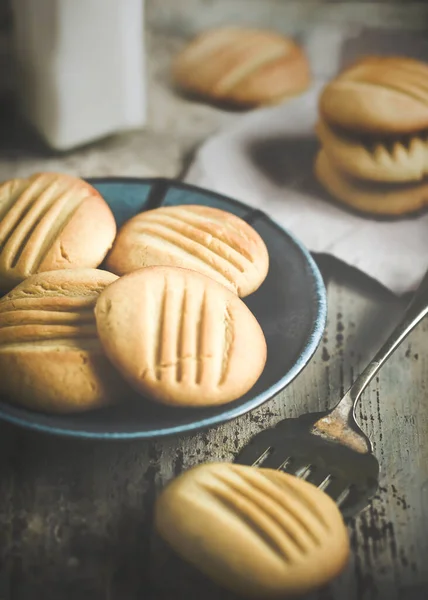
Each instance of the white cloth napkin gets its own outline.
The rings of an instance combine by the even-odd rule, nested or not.
[[[313,176],[313,163],[319,144],[314,134],[314,125],[317,119],[317,99],[324,83],[319,81],[305,94],[277,107],[252,111],[241,117],[232,126],[209,139],[200,147],[193,162],[185,176],[185,181],[232,197],[262,210],[302,241],[311,252],[329,254],[364,272],[398,295],[415,289],[428,268],[428,214],[399,220],[377,220],[355,214],[328,200]]]

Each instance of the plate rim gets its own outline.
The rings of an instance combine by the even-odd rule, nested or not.
[[[82,177],[91,185],[114,183],[134,183],[154,185],[159,184],[168,184],[186,190],[197,191],[205,193],[253,212],[257,212],[295,245],[305,259],[315,283],[315,296],[317,312],[308,340],[296,362],[275,384],[242,405],[227,410],[219,415],[209,417],[186,424],[149,431],[123,432],[99,432],[52,427],[20,418],[3,412],[0,405],[0,419],[26,429],[61,437],[110,441],[121,440],[155,440],[179,435],[180,436],[192,434],[227,423],[240,417],[263,405],[288,386],[302,371],[312,358],[320,343],[326,326],[327,318],[327,293],[323,278],[318,266],[309,251],[297,237],[284,227],[280,225],[265,212],[233,198],[200,186],[196,186],[173,178],[163,177],[151,177],[147,178],[119,176]]]

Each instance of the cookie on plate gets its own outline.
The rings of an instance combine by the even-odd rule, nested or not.
[[[401,185],[369,182],[353,178],[337,169],[324,150],[320,150],[315,163],[315,173],[318,180],[327,191],[337,200],[360,212],[381,216],[401,216],[417,212],[428,206],[428,182],[424,183],[402,184]]]
[[[245,597],[280,598],[301,596],[326,584],[338,575],[347,564],[350,553],[349,534],[338,507],[330,497],[312,484],[289,474],[277,470],[224,463],[208,463],[192,468],[170,482],[158,497],[155,507],[155,525],[158,532],[175,552],[217,583]]]
[[[266,341],[262,329],[253,314],[236,294],[212,279],[195,271],[176,267],[155,266],[144,268],[121,277],[101,293],[96,304],[95,311],[99,337],[109,359],[136,390],[148,398],[163,404],[179,406],[207,406],[220,405],[241,397],[256,383],[264,368],[267,355]]]
[[[294,41],[275,32],[250,28],[229,26],[216,28],[204,32],[187,44],[174,60],[172,72],[176,84],[184,90],[210,100],[246,107],[278,103],[289,97],[300,94],[309,87],[311,80],[309,62],[302,48]]]
[[[259,234],[247,223],[231,213],[215,208],[196,205],[181,205],[183,206],[162,207],[139,214],[125,223],[119,231],[113,247],[106,260],[106,268],[120,276],[143,267],[159,265],[183,267],[201,272],[222,284],[242,297],[249,295],[259,287],[266,277],[269,266],[269,258],[266,246]]]
[[[8,291],[29,276],[40,272],[60,269],[83,268],[90,268],[99,266],[113,243],[116,233],[116,223],[110,208],[98,192],[90,185],[81,179],[64,174],[50,173],[37,173],[25,179],[13,179],[0,184],[0,291]]]
[[[71,270],[59,270],[33,275],[20,284],[0,300],[0,392],[2,399],[34,410],[52,413],[73,413],[86,411],[113,404],[127,395],[131,390],[106,358],[98,337],[94,314],[94,307],[99,293],[118,278],[114,274],[96,269],[75,269]]]

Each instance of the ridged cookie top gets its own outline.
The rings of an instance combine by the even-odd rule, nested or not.
[[[361,133],[386,134],[405,134],[417,132],[428,128],[428,64],[413,59],[402,57],[367,57],[347,69],[325,87],[321,95],[319,104],[321,116],[331,124]]]
[[[0,300],[0,351],[14,350],[41,349],[80,347],[100,349],[94,314],[94,307],[99,294],[108,285],[118,278],[111,273],[94,269],[77,269],[52,271],[31,276]]]
[[[179,54],[173,64],[173,75],[177,83],[186,90],[219,100],[232,102],[245,105],[254,105],[278,101],[285,96],[301,92],[308,87],[310,80],[309,64],[303,52],[295,42],[274,32],[240,27],[222,27],[203,32],[189,43]]]
[[[261,284],[267,275],[269,264],[269,258],[266,246],[259,234],[247,223],[233,214],[214,208],[196,205],[182,205],[184,206],[163,207],[142,213],[128,221],[120,230],[106,262],[107,268],[119,276],[142,267],[158,265],[177,266],[192,269],[211,277],[242,297],[254,292]]]
[[[211,463],[202,465],[187,471],[169,484],[158,498],[155,509],[155,523],[158,531],[176,552],[217,582],[235,591],[251,596],[270,597],[307,592],[326,583],[343,569],[349,555],[349,542],[346,528],[338,508],[328,496],[311,484],[279,471],[252,468],[240,465]]]
[[[122,277],[99,295],[95,311],[99,336],[108,357],[135,388],[146,396],[162,403],[174,405],[214,405],[234,400],[251,388],[262,372],[266,359],[266,343],[260,326],[251,312],[237,296],[220,284],[197,272],[179,268],[158,266],[145,268]]]
[[[51,173],[38,173],[26,179],[15,179],[4,182],[0,187],[0,288],[11,288],[27,277],[38,272],[59,269],[85,267],[95,267],[100,264],[112,245],[116,232],[116,224],[110,209],[98,192],[91,186],[82,180],[68,175]]]

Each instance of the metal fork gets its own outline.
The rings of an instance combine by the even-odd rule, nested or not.
[[[258,467],[279,469],[305,479],[323,490],[335,500],[345,518],[352,517],[365,508],[378,488],[380,466],[374,454],[371,442],[356,422],[355,407],[366,387],[390,356],[428,312],[428,271],[408,306],[402,319],[373,359],[355,381],[340,401],[332,410],[320,413],[312,413],[296,418],[285,419],[275,426],[256,435],[240,452],[234,462]]]

